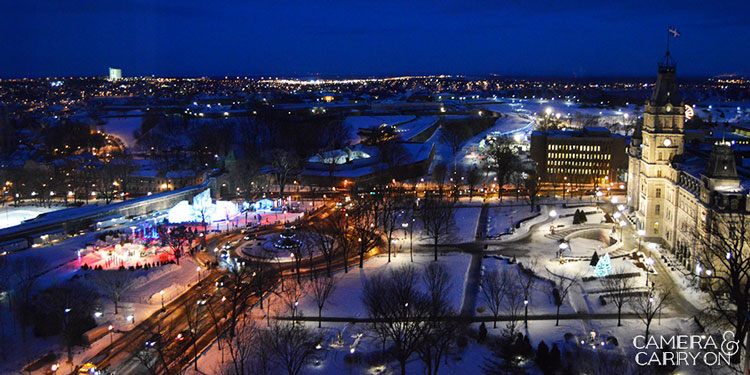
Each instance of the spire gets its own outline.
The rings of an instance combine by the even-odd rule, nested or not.
[[[652,106],[662,106],[668,103],[675,107],[679,107],[681,104],[681,98],[679,93],[679,89],[676,78],[676,64],[668,51],[658,65],[658,73],[657,80],[650,100]]]

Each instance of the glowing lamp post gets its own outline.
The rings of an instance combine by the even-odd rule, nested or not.
[[[525,312],[524,318],[525,326],[528,327],[528,306],[529,302],[528,299],[523,300]]]
[[[638,238],[638,250],[640,253],[641,249],[642,239],[646,234],[646,232],[644,229],[640,229],[636,231]]]
[[[198,276],[198,284],[202,283],[201,282],[200,267],[196,267],[196,269]]]
[[[563,242],[559,245],[558,258],[561,258],[564,251],[568,249],[569,247],[568,243],[564,242]]]
[[[108,331],[110,338],[110,344],[112,347],[113,343],[113,325],[109,325],[108,327]]]
[[[647,247],[649,248],[649,253],[648,257],[645,261],[647,265],[647,273],[646,286],[650,285],[649,284],[648,279],[651,268],[655,262],[652,256],[651,252],[656,249],[657,245],[656,243],[649,243]]]
[[[627,226],[627,221],[623,220],[622,219],[619,223],[620,229],[620,240],[622,243],[623,237],[622,239],[623,233],[623,228]]]
[[[646,285],[648,288],[649,282],[649,276],[651,268],[655,262],[653,258],[650,257],[644,260],[647,266],[646,279]]]

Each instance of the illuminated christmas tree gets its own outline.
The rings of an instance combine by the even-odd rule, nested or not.
[[[609,275],[611,271],[611,263],[609,254],[608,253],[601,257],[594,268],[594,272],[595,276],[600,277],[605,277]]]

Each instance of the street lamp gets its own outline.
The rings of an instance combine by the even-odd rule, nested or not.
[[[627,227],[627,222],[625,220],[621,220],[619,223],[620,227],[620,241],[622,242],[623,238],[622,240],[623,229],[626,225]]]
[[[638,238],[638,250],[640,253],[641,249],[642,239],[646,234],[646,232],[644,229],[640,229],[636,231]]]
[[[563,242],[559,244],[558,258],[560,258],[562,257],[562,253],[569,248],[569,246],[567,242]]]
[[[654,259],[650,257],[645,259],[645,262],[647,266],[646,279],[646,285],[648,288],[649,282],[649,278],[650,270],[654,263]]]
[[[108,328],[108,330],[110,338],[110,344],[112,347],[113,343],[113,325],[109,325]]]
[[[198,284],[202,283],[201,282],[200,269],[200,267],[196,267],[196,270],[198,274]]]
[[[655,261],[652,257],[652,253],[651,255],[652,250],[656,249],[657,245],[656,243],[649,243],[647,247],[649,248],[649,253],[648,257],[645,261],[647,265],[647,271],[646,286],[649,286],[648,281],[649,275],[651,268],[655,262]]]
[[[529,302],[528,299],[526,299],[522,302],[524,303],[525,313],[524,318],[525,326],[528,327],[528,318],[527,320],[528,314],[528,306]]]

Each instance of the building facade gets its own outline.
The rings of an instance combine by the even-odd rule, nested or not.
[[[619,182],[620,171],[627,167],[626,146],[627,138],[619,135],[614,135],[607,129],[600,127],[586,127],[581,130],[569,131],[539,131],[532,133],[530,151],[531,157],[537,164],[537,173],[544,183],[559,184],[567,183],[599,185]]]
[[[737,167],[732,143],[715,139],[700,142],[685,131],[685,105],[680,97],[676,76],[676,65],[668,53],[659,65],[657,80],[652,94],[645,106],[642,128],[636,129],[628,149],[628,171],[627,198],[637,229],[645,231],[645,240],[659,243],[673,252],[686,266],[693,267],[696,263],[696,238],[700,237],[707,219],[719,215],[740,214],[745,216],[748,212],[745,183],[750,177],[750,171]]]

